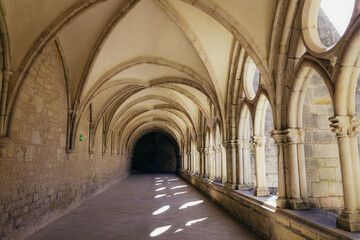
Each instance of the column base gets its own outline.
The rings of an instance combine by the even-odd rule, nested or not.
[[[351,232],[360,231],[360,228],[359,215],[355,213],[348,213],[344,211],[341,214],[337,219],[336,224],[337,222],[337,227]]]
[[[224,184],[224,188],[230,190],[235,190],[237,187],[237,185],[233,183],[228,183],[228,182]]]
[[[227,178],[223,178],[220,180],[222,181],[220,182],[225,184],[227,182]]]
[[[282,197],[278,197],[276,200],[276,207],[279,208],[284,208],[288,207],[288,202],[286,198]]]
[[[262,197],[265,196],[269,196],[269,191],[267,187],[259,187],[255,189],[254,196]]]
[[[298,198],[296,199],[290,199],[288,202],[289,207],[294,210],[308,209],[309,207],[309,203],[306,201],[301,200],[303,199]]]

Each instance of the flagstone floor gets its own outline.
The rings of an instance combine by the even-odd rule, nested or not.
[[[51,223],[27,238],[27,240],[109,240],[145,240],[149,239],[174,240],[217,240],[250,239],[258,239],[260,238],[191,186],[174,174],[136,174],[123,179],[100,194],[83,203],[68,214]]]

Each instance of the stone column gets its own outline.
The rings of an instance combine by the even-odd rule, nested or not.
[[[208,178],[209,178],[210,174],[210,163],[209,158],[210,160],[209,153],[209,148],[207,148],[209,147],[205,148],[205,170],[204,168],[205,173],[205,177]]]
[[[192,164],[193,160],[193,156],[192,151],[189,151],[188,154],[188,166],[189,166],[188,168],[188,172],[191,173],[193,172],[193,168],[192,170],[193,166]]]
[[[209,164],[210,168],[210,174],[209,178],[210,180],[214,180],[215,178],[215,158],[214,149],[213,147],[209,147],[209,154],[210,166]]]
[[[358,188],[359,180],[359,162],[358,153],[353,152],[358,148],[354,148],[354,144],[352,144],[352,139],[358,127],[358,123],[354,122],[353,116],[337,116],[329,119],[332,123],[329,126],[333,128],[332,131],[335,132],[338,140],[338,144],[341,168],[344,203],[344,209],[340,216],[337,219],[337,226],[348,231],[360,231],[359,196],[359,186]]]
[[[3,76],[2,83],[3,84],[1,96],[1,100],[0,117],[0,136],[3,137],[5,136],[7,131],[6,130],[5,122],[7,117],[9,117],[10,116],[6,116],[7,105],[8,103],[7,102],[9,86],[10,78],[12,76],[13,72],[8,70],[3,70],[2,75]]]
[[[277,207],[281,208],[285,208],[287,205],[286,184],[285,171],[284,150],[284,145],[286,144],[287,140],[286,134],[289,132],[285,130],[275,130],[271,132],[271,136],[274,140],[277,147],[277,151],[278,171],[278,197],[276,201],[277,205]]]
[[[199,152],[196,150],[194,150],[193,153],[193,173],[196,175],[198,175],[199,171],[198,165],[199,161]]]
[[[184,161],[184,171],[188,171],[188,162],[187,157],[188,157],[186,152],[185,151],[183,155]]]
[[[244,157],[243,159],[244,154],[243,147],[244,147],[242,138],[241,140],[239,140],[237,144],[238,150],[238,156],[236,172],[237,172],[237,179],[238,189],[241,189],[241,185],[242,187],[244,184]]]
[[[266,177],[265,158],[265,154],[264,150],[265,142],[266,138],[263,136],[254,136],[251,138],[253,144],[255,148],[255,155],[256,175],[256,186],[254,195],[257,196],[268,196],[269,194],[268,187],[267,189],[266,182]]]
[[[221,181],[222,183],[226,183],[227,181],[227,161],[226,154],[226,150],[221,144],[220,149],[220,153],[221,157],[220,159],[221,163],[220,161],[221,167]],[[235,150],[236,152],[236,147]]]
[[[303,142],[304,134],[302,129],[295,128],[291,128],[287,130],[287,143],[289,154],[290,172],[291,180],[290,178],[291,186],[291,194],[290,199],[288,202],[290,208],[295,209],[304,209],[309,207],[307,197],[306,176],[305,161],[303,153]]]
[[[199,177],[204,177],[205,173],[205,161],[206,157],[205,154],[206,156],[205,148],[200,148],[200,149],[199,153],[200,151],[199,166]]]
[[[227,182],[225,183],[225,187],[229,189],[236,189],[237,185],[237,141],[233,140],[229,140],[229,141],[223,143],[226,147],[226,164],[227,178]]]
[[[215,170],[214,168],[215,172],[215,177],[217,181],[221,181],[221,151],[219,145],[215,147]]]
[[[251,179],[251,171],[252,173],[251,161],[250,146],[251,148],[250,140],[246,139],[244,139],[243,142],[243,161],[244,167],[243,171],[244,179],[244,186],[245,188],[249,188],[253,183]]]

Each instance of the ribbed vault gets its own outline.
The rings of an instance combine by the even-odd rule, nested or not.
[[[267,75],[267,59],[272,19],[276,1],[269,1],[265,4],[252,1],[243,0],[231,5],[226,1],[185,1],[163,0],[158,1],[144,0],[101,0],[67,1],[56,3],[48,1],[44,2],[39,10],[36,4],[21,0],[4,0],[10,38],[15,40],[10,52],[14,76],[9,85],[9,105],[6,111],[11,114],[13,103],[24,74],[31,65],[34,57],[48,41],[55,39],[62,58],[67,81],[69,114],[68,149],[75,149],[74,139],[84,110],[91,109],[91,142],[93,142],[100,122],[104,133],[103,148],[105,152],[111,137],[115,135],[122,144],[122,152],[126,152],[137,138],[152,129],[158,129],[174,137],[178,143],[187,146],[189,133],[193,139],[202,134],[197,127],[201,125],[211,126],[218,122],[222,135],[231,134],[224,129],[226,119],[229,119],[229,106],[236,103],[234,92],[239,92],[239,87],[233,88],[233,82],[242,73],[232,74],[232,69],[238,69],[239,56],[234,59],[240,48],[252,57],[262,75],[262,83],[265,89],[272,91],[272,85]],[[237,13],[242,11],[244,4],[265,17],[260,19],[253,15]],[[18,14],[11,11],[20,4],[24,10],[22,18],[14,20]],[[244,25],[250,25],[245,30]]]

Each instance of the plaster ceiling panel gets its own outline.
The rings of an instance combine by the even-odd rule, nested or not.
[[[194,78],[176,69],[170,67],[159,65],[149,64],[143,63],[145,64],[140,64],[126,69],[112,77],[110,80],[130,79],[138,79],[146,81],[166,77],[177,77],[181,78],[192,79],[193,81]]]
[[[68,25],[60,32],[59,37],[64,51],[67,64],[69,71],[71,83],[71,89],[76,90],[81,78],[88,60],[95,45],[102,33],[106,28],[110,20],[115,13],[119,11],[119,7],[123,1],[115,0],[110,0],[91,8]],[[75,92],[71,97],[75,98]]]
[[[150,96],[159,96],[159,100],[163,100],[160,98],[169,99],[170,99],[174,101],[174,103],[179,104],[186,109],[190,110],[197,107],[188,99],[174,91],[170,90],[166,90],[155,87],[151,87],[138,92],[130,97],[126,100],[122,104],[117,111],[117,113],[121,112],[124,108],[127,108],[130,103],[136,102],[140,99],[143,99],[143,101],[148,101],[147,97]],[[165,103],[169,104],[168,102]]]
[[[270,42],[272,26],[274,17],[276,4],[277,0],[238,0],[234,1],[224,0],[218,0],[213,1],[222,8],[234,18],[242,26],[251,37],[252,41],[248,40],[250,45],[256,44],[261,52],[262,61],[266,62],[267,60],[268,50]]]
[[[133,122],[140,121],[143,119],[151,117],[158,118],[162,118],[168,120],[170,119],[178,125],[182,130],[184,133],[186,130],[187,126],[183,119],[171,112],[164,110],[157,109],[145,113],[135,118]],[[189,126],[191,126],[190,124]]]
[[[175,22],[158,6],[153,1],[147,0],[138,3],[119,23],[104,44],[90,75],[87,83],[86,90],[91,88],[104,74],[119,64],[134,58],[143,56],[160,57],[189,67],[193,69],[204,78],[208,78],[208,73],[201,60],[191,43]]]
[[[171,94],[171,95],[176,103],[183,104],[176,99],[181,99],[182,102],[186,104],[186,106],[182,106],[193,116],[195,116],[197,115],[198,107],[195,102],[191,99],[179,92],[175,90],[169,89],[164,89],[167,93]]]
[[[168,85],[171,87],[174,86],[178,88],[182,89],[186,92],[190,94],[198,100],[198,102],[200,102],[207,112],[210,113],[210,105],[207,96],[200,91],[192,87],[186,85],[180,84],[172,84]]]
[[[13,70],[18,70],[20,64],[23,59],[29,50],[43,32],[58,18],[76,2],[80,2],[75,0],[60,0],[62,1],[54,0],[1,0],[5,7],[6,20],[7,26],[11,41],[11,61]]]
[[[218,82],[217,87],[218,85],[221,89],[222,96],[225,96],[227,86],[228,70],[233,37],[231,33],[212,17],[189,4],[176,0],[170,0],[171,3],[185,19],[191,30],[194,31],[207,55],[214,70],[216,78]]]
[[[93,111],[94,116],[95,116],[104,110],[106,104],[112,99],[109,99],[117,94],[119,94],[128,86],[124,85],[117,85],[116,87],[112,87],[107,89],[96,95],[92,101]]]

